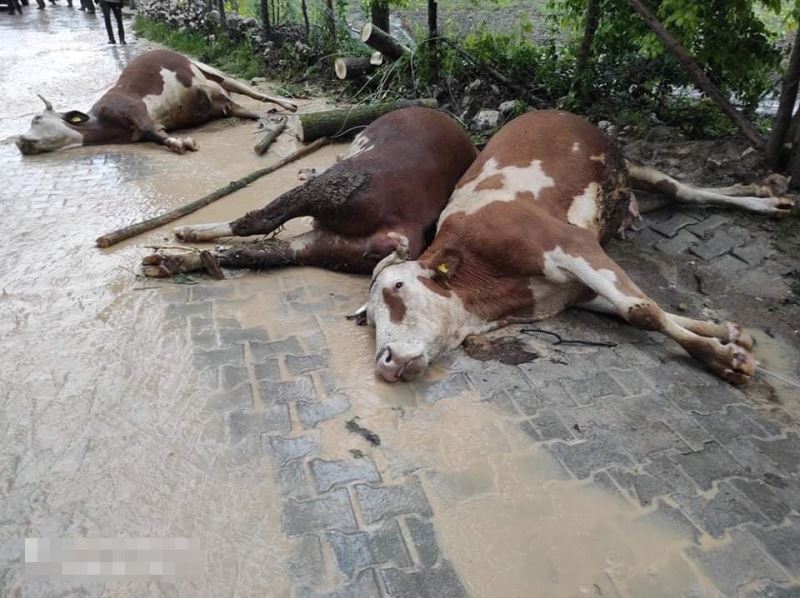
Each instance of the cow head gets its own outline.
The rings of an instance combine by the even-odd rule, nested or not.
[[[430,268],[421,261],[407,261],[402,243],[395,252],[380,262],[374,271],[367,308],[368,322],[376,327],[376,349],[375,372],[387,381],[412,380],[422,375],[432,361],[444,352],[457,348],[468,334],[479,332],[483,324],[465,309],[461,300],[447,282],[458,266],[460,259],[457,250],[438,255],[437,267]]]
[[[90,120],[89,115],[79,111],[72,111],[61,113],[54,111],[52,105],[44,97],[39,96],[45,104],[45,110],[32,118],[30,130],[16,139],[16,144],[22,154],[28,155],[47,152],[73,145],[81,145],[84,139],[80,131],[80,127]]]

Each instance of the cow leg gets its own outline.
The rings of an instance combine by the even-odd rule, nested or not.
[[[168,135],[163,128],[157,127],[152,122],[151,126],[145,128],[142,137],[143,138],[164,146],[168,149],[179,154],[183,154],[187,151],[197,151],[198,147],[196,141],[190,137],[181,138]]]
[[[233,116],[241,119],[258,120],[261,118],[258,114],[236,103],[231,101],[230,104],[230,114]]]
[[[713,204],[736,207],[751,211],[774,215],[787,215],[794,206],[794,201],[788,198],[780,197],[775,197],[767,190],[750,186],[736,186],[725,188],[698,188],[680,182],[666,174],[650,167],[643,166],[630,162],[626,162],[632,186],[637,189],[660,194],[681,202],[693,204]],[[743,195],[751,191],[755,195]]]
[[[228,77],[220,71],[196,60],[191,60],[206,76],[215,81],[227,91],[244,95],[263,102],[270,102],[278,105],[294,113],[299,108],[296,104],[286,99],[267,95],[257,91],[233,79]]]
[[[364,238],[347,238],[323,229],[316,229],[287,240],[272,239],[263,244],[224,249],[211,252],[221,266],[229,268],[245,268],[258,270],[291,265],[320,267],[340,271],[361,274],[370,274],[378,261],[393,250],[386,242],[387,236],[383,233]],[[168,277],[180,273],[203,270],[198,251],[163,250],[144,258],[142,262],[144,275],[155,277]]]
[[[571,279],[578,280],[595,292],[608,304],[608,308],[632,325],[642,329],[661,332],[676,341],[692,356],[703,363],[713,372],[732,383],[740,384],[748,381],[753,375],[756,365],[746,346],[741,346],[735,342],[725,342],[715,335],[705,336],[699,332],[719,331],[710,323],[704,324],[677,316],[670,317],[656,302],[647,296],[603,250],[601,246],[592,237],[574,234],[568,245],[545,253],[544,275],[553,282],[566,282]]]
[[[668,312],[664,312],[669,319],[676,324],[700,336],[719,339],[725,344],[734,343],[749,351],[753,348],[754,342],[750,335],[734,322],[726,321],[720,323],[704,320],[696,320]],[[614,315],[619,315],[616,307],[609,301],[600,295],[591,300],[577,304],[576,307],[599,313]]]

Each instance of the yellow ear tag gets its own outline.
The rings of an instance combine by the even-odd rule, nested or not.
[[[79,123],[82,121],[82,117],[78,116],[73,116],[70,120],[70,122],[75,123]]]
[[[448,274],[448,268],[446,263],[441,263],[437,268],[438,271],[443,274]]]

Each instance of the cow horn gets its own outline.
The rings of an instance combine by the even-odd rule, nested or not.
[[[43,102],[47,111],[53,111],[53,107],[51,103],[47,100],[40,94],[36,94]]]
[[[408,261],[409,257],[409,242],[407,236],[394,232],[390,232],[386,235],[397,241],[396,249],[380,261],[374,269],[372,276],[372,286],[380,273],[387,267]]]

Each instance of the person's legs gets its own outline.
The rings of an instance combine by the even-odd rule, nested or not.
[[[38,10],[42,10],[45,9],[45,4],[44,0],[37,0],[37,8]]]
[[[126,44],[124,28],[123,27],[122,11],[122,7],[121,3],[116,3],[111,5],[113,11],[117,22],[118,32],[119,39],[122,44]]]
[[[110,17],[111,8],[109,4],[101,0],[100,4],[103,15],[104,21],[110,44],[115,44],[116,42],[113,31],[111,22]]]

